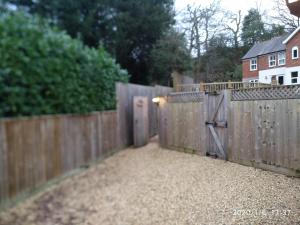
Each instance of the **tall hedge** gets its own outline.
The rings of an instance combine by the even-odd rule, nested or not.
[[[40,18],[27,15],[23,13],[11,13],[0,16],[0,117],[6,117],[51,114],[70,113],[83,113],[87,112],[111,109],[115,108],[115,81],[122,81],[126,82],[128,78],[127,72],[121,69],[109,55],[102,49],[94,49],[84,46],[80,40],[73,39],[63,32],[49,26],[49,24]]]

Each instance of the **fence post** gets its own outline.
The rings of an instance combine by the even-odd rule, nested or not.
[[[224,143],[226,159],[227,160],[231,157],[230,144],[230,130],[232,125],[231,120],[231,90],[224,90],[224,105],[225,115],[227,122],[227,129]]]
[[[200,82],[200,92],[204,92],[205,91],[204,88],[204,83],[202,82]]]
[[[228,82],[228,89],[232,89],[232,84],[230,80]]]

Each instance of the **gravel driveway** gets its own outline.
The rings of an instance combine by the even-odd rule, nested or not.
[[[102,225],[142,225],[159,224],[163,225],[190,224],[273,224],[300,224],[300,179],[295,179],[269,172],[209,158],[161,149],[154,142],[143,148],[124,150],[109,158],[100,164],[67,179],[45,191],[19,204],[14,208],[0,214],[0,225],[27,225],[31,224],[46,225],[62,224],[67,225],[79,224]]]

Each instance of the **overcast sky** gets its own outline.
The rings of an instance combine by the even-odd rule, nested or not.
[[[260,8],[260,11],[271,11],[274,6],[274,0],[221,0],[221,4],[222,8],[235,12],[242,10],[242,14],[245,15],[250,8],[256,8],[257,4]],[[207,4],[212,1],[206,0],[175,0],[175,5],[177,13],[178,12],[185,8],[188,4],[203,5],[207,5]]]

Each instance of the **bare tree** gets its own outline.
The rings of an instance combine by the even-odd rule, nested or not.
[[[202,22],[200,16],[199,11],[201,7],[199,6],[194,6],[188,5],[186,10],[184,14],[184,17],[183,22],[185,26],[184,29],[186,36],[188,36],[188,43],[190,54],[192,54],[196,53],[196,56],[199,57],[201,56],[201,44],[202,44],[200,40],[201,39],[200,28],[202,26],[201,23]]]
[[[220,6],[220,0],[214,0],[207,6],[200,6],[202,5],[197,6],[193,5],[193,6],[189,5],[186,10],[184,17],[183,22],[186,26],[185,29],[185,33],[188,34],[188,40],[190,52],[191,54],[196,53],[196,71],[199,77],[200,71],[201,63],[200,58],[203,52],[206,52],[208,49],[210,40],[214,38],[216,33],[219,31],[222,23],[222,17],[218,15],[221,11]],[[203,80],[207,80],[208,65],[206,63],[206,72],[205,76],[202,76],[197,79]]]
[[[199,14],[201,7],[202,6],[188,5],[184,14],[183,25],[184,23],[184,31],[187,38],[188,36],[188,45],[189,53],[192,55],[196,56],[194,63],[194,70],[195,80],[197,80],[200,73],[200,69],[202,48],[202,35],[200,30],[202,26],[202,23],[200,13]]]
[[[277,15],[272,17],[284,25],[286,29],[291,30],[296,29],[299,25],[300,27],[300,18],[292,15],[289,10],[286,4],[286,0],[275,0],[275,5],[274,10],[275,10]]]
[[[232,35],[233,39],[233,44],[236,50],[239,46],[240,41],[239,41],[242,24],[242,19],[241,10],[239,10],[237,14],[234,14],[230,12],[227,15],[229,20],[228,23],[225,23],[225,30],[229,31]]]
[[[215,34],[220,31],[222,20],[221,18],[218,18],[218,15],[221,11],[220,4],[220,0],[214,0],[208,7],[204,7],[200,12],[201,13],[200,15],[203,21],[204,39],[204,47],[205,51],[207,51],[209,46],[209,42],[213,37],[214,39]]]

